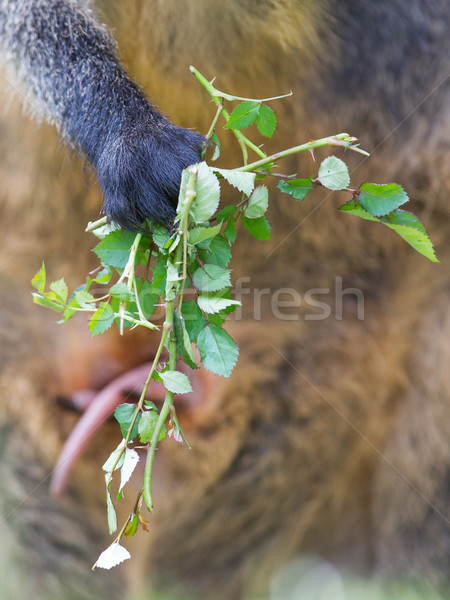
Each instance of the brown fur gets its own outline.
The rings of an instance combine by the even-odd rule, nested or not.
[[[280,130],[266,148],[279,148],[344,130],[358,136],[373,155],[367,163],[350,156],[353,182],[395,180],[407,187],[435,242],[441,265],[429,264],[390,232],[336,213],[335,195],[322,204],[316,195],[300,204],[274,193],[270,213],[272,241],[258,245],[242,232],[234,254],[234,276],[249,276],[255,288],[333,288],[336,275],[365,294],[365,319],[359,322],[351,297],[345,297],[343,320],[279,322],[271,317],[267,295],[262,305],[263,322],[252,322],[252,303],[245,302],[245,319],[229,325],[241,346],[241,358],[231,380],[217,382],[213,409],[185,421],[192,452],[165,441],[156,465],[156,507],[148,539],[129,542],[134,551],[132,571],[162,587],[175,582],[199,598],[237,598],[264,589],[274,571],[296,553],[317,553],[346,570],[367,574],[378,572],[395,579],[411,576],[442,589],[447,585],[450,556],[450,441],[448,278],[448,161],[449,157],[448,84],[433,90],[448,72],[448,49],[438,45],[437,59],[413,73],[407,59],[397,80],[387,70],[390,48],[372,48],[373,62],[362,66],[354,56],[354,70],[365,71],[358,85],[337,78],[341,63],[349,59],[349,38],[338,39],[340,10],[334,2],[244,1],[179,3],[157,0],[150,2],[98,2],[101,16],[114,28],[121,55],[132,74],[175,123],[204,131],[214,112],[186,67],[192,63],[208,77],[218,76],[217,86],[250,97],[272,96],[293,89],[294,97],[276,106]],[[25,121],[13,105],[0,121],[1,139],[2,282],[1,375],[4,466],[7,492],[2,493],[4,523],[20,552],[21,560],[46,590],[76,589],[80,598],[91,597],[82,585],[100,584],[93,597],[116,597],[122,572],[90,576],[88,566],[103,547],[99,532],[107,526],[97,512],[103,495],[100,467],[108,452],[102,433],[76,472],[68,499],[49,504],[46,483],[34,490],[49,471],[76,417],[54,400],[90,386],[100,387],[109,377],[144,360],[146,341],[87,340],[82,319],[60,328],[52,324],[53,316],[30,303],[28,282],[44,257],[53,279],[65,274],[74,287],[93,263],[88,251],[93,241],[82,232],[86,222],[96,217],[99,201],[93,180],[76,155],[68,159],[50,128]],[[399,37],[406,17],[399,0],[386,9],[397,14]],[[38,536],[33,528],[22,515],[33,515],[43,527]],[[309,158],[301,163],[304,175],[312,175],[317,167]],[[226,164],[236,164],[233,143],[227,142]],[[20,550],[22,544],[46,548],[38,553]],[[78,537],[75,543],[63,541],[76,528]],[[117,428],[107,429],[109,441],[120,435]],[[294,160],[284,170],[301,168]],[[26,592],[19,584],[14,597]]]

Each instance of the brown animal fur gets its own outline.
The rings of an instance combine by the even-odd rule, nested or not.
[[[336,275],[365,294],[365,319],[358,320],[351,296],[344,296],[344,320],[304,321],[305,308],[296,321],[280,322],[270,316],[269,296],[262,297],[263,322],[252,322],[252,303],[246,301],[243,320],[229,325],[241,345],[241,358],[231,380],[217,382],[213,410],[186,420],[192,452],[166,441],[158,456],[156,507],[148,539],[129,542],[135,548],[131,576],[149,577],[156,587],[176,583],[196,598],[237,598],[264,590],[272,573],[296,553],[317,553],[342,568],[367,575],[378,572],[395,579],[412,576],[437,589],[446,589],[450,559],[450,441],[448,277],[448,229],[449,87],[441,82],[449,72],[448,31],[438,18],[431,29],[436,41],[425,58],[404,55],[401,69],[396,68],[411,31],[406,22],[425,20],[427,9],[421,2],[360,3],[325,1],[222,2],[118,1],[98,2],[100,14],[114,30],[122,57],[133,76],[178,124],[204,131],[213,113],[187,68],[192,63],[209,77],[217,75],[219,87],[253,97],[272,96],[293,89],[295,96],[276,107],[281,130],[266,147],[278,148],[343,130],[359,136],[373,155],[367,163],[350,156],[353,181],[398,181],[406,186],[436,243],[441,265],[429,264],[390,232],[337,213],[334,195],[322,204],[316,195],[301,204],[273,194],[271,211],[272,240],[258,245],[241,233],[233,263],[235,277],[250,275],[255,288],[333,289]],[[67,158],[52,130],[44,124],[37,131],[14,104],[1,119],[1,227],[3,246],[0,268],[2,308],[0,379],[2,399],[2,528],[12,540],[5,565],[26,567],[28,575],[9,583],[12,597],[50,598],[120,598],[123,571],[90,575],[89,566],[103,547],[103,489],[100,467],[119,431],[108,424],[77,469],[67,498],[50,501],[45,480],[76,417],[55,401],[58,396],[105,383],[113,375],[144,360],[146,341],[88,340],[80,320],[60,328],[52,324],[53,316],[30,303],[28,283],[43,257],[53,278],[64,274],[76,286],[92,263],[88,250],[93,243],[83,232],[84,224],[97,215],[99,200],[93,181],[76,156]],[[366,11],[374,20],[358,30],[358,16]],[[312,175],[317,167],[308,159],[301,164],[302,173]],[[225,164],[234,164],[234,147],[230,141]],[[301,168],[293,159],[290,169]]]

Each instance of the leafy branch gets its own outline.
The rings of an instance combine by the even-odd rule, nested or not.
[[[351,188],[348,168],[340,158],[329,156],[322,161],[314,178],[279,174],[276,163],[289,156],[325,147],[335,147],[366,154],[357,144],[357,139],[345,133],[328,136],[268,155],[241,131],[254,124],[263,136],[272,137],[277,125],[276,115],[266,103],[284,98],[245,99],[222,92],[192,67],[191,71],[209,94],[217,108],[207,136],[214,148],[212,162],[220,156],[220,139],[216,132],[220,119],[224,120],[224,128],[232,132],[240,144],[243,164],[231,170],[212,166],[203,161],[183,171],[175,222],[171,230],[150,221],[138,234],[122,230],[104,218],[88,224],[87,230],[97,236],[99,242],[94,250],[101,263],[70,296],[64,279],[52,282],[47,291],[45,264],[32,280],[34,302],[61,313],[61,322],[65,322],[78,312],[91,313],[89,327],[92,335],[102,334],[115,324],[123,336],[127,330],[140,326],[160,333],[158,348],[137,403],[122,403],[114,412],[124,437],[103,466],[105,474],[108,522],[110,533],[117,532],[117,520],[111,490],[114,474],[120,470],[118,502],[140,458],[137,449],[144,447],[147,453],[142,485],[128,517],[111,545],[100,556],[95,567],[110,568],[130,557],[120,540],[136,533],[140,526],[146,530],[147,524],[141,513],[144,502],[149,511],[153,511],[152,484],[153,465],[158,444],[167,436],[188,444],[177,417],[174,396],[193,392],[190,381],[179,365],[181,361],[191,368],[198,368],[198,354],[204,368],[225,377],[231,374],[239,354],[237,344],[223,328],[226,319],[240,304],[231,294],[231,272],[228,266],[237,234],[236,225],[239,220],[246,230],[258,240],[270,239],[270,225],[265,215],[269,201],[268,188],[255,182],[270,176],[278,177],[278,190],[300,202],[318,186],[349,193],[350,198],[339,210],[367,220],[379,222],[396,232],[412,246],[432,261],[437,261],[425,228],[415,215],[400,208],[409,200],[406,192],[397,184],[364,183],[357,189]],[[240,196],[236,203],[219,208],[221,186],[225,180]],[[148,391],[153,382],[162,382],[166,391],[160,411],[148,398]],[[165,316],[162,326],[154,322],[156,307],[164,304]],[[225,102],[238,102],[231,112],[224,106]],[[99,295],[92,291],[94,285],[106,287]],[[249,163],[249,151],[255,152],[257,159]],[[195,299],[185,300],[188,287]],[[161,359],[166,347],[169,359]]]

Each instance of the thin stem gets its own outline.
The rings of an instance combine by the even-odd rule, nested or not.
[[[368,153],[352,144],[357,138],[352,137],[345,133],[341,133],[334,136],[331,136],[299,145],[271,155],[247,165],[234,169],[237,171],[246,172],[250,172],[275,161],[292,155],[322,147],[329,146],[337,146],[344,147],[357,152],[362,153],[367,155]]]
[[[107,224],[107,217],[105,216],[95,221],[91,222],[88,223],[85,229],[86,232],[91,232],[98,228]]]

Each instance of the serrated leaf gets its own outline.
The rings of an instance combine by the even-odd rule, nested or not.
[[[403,225],[407,226],[412,227],[421,231],[426,234],[426,230],[424,226],[417,216],[410,212],[398,209],[381,219],[384,223],[386,218],[389,222],[394,225]]]
[[[214,324],[209,324],[200,333],[197,339],[197,345],[200,352],[203,366],[212,372],[225,377],[230,375],[236,363],[239,352],[237,345],[228,333],[218,326]]]
[[[402,187],[397,184],[383,184],[363,183],[359,189],[359,202],[364,209],[371,214],[377,217],[385,216],[390,213],[403,204],[408,201],[408,196]]]
[[[62,312],[65,308],[61,300],[56,297],[53,292],[44,292],[45,295],[43,295],[33,292],[32,295],[34,303],[44,307],[49,308],[58,312]],[[51,293],[54,296],[50,296]]]
[[[103,333],[109,329],[113,323],[114,319],[114,312],[109,303],[105,302],[101,302],[96,312],[94,313],[89,322],[89,330],[92,336]]]
[[[380,222],[396,232],[409,244],[417,251],[433,262],[439,262],[434,252],[432,243],[422,225],[421,230],[417,226],[417,221],[415,227],[391,222],[386,218],[377,218],[363,209],[358,201],[351,200],[338,209],[366,220]]]
[[[122,546],[117,542],[113,542],[106,550],[102,552],[93,567],[93,569],[97,568],[110,569],[115,566],[123,562],[131,557],[130,553]]]
[[[152,226],[152,236],[153,240],[156,245],[160,250],[164,248],[165,244],[167,243],[170,238],[171,234],[167,228],[159,224],[153,223]]]
[[[227,266],[231,259],[231,248],[229,242],[221,235],[217,235],[211,242],[208,249],[200,249],[198,253],[200,260],[204,263],[216,264],[223,267]]]
[[[221,209],[216,215],[216,218],[218,222],[224,221],[228,219],[235,211],[237,207],[235,204],[230,204]]]
[[[203,316],[201,311],[196,302],[192,301],[183,301],[181,312],[184,320],[185,326],[189,336],[191,342],[195,342],[199,333],[204,327],[206,325],[206,321]]]
[[[230,217],[226,226],[223,233],[224,237],[232,244],[235,242],[236,236],[236,230],[235,219],[234,217]]]
[[[126,265],[128,260],[131,247],[137,234],[124,230],[110,232],[93,250],[103,263],[118,268],[124,268]]]
[[[82,308],[86,308],[91,309],[95,308],[95,300],[94,296],[85,290],[75,290],[74,297],[78,304]]]
[[[46,271],[44,261],[40,269],[32,279],[31,282],[32,285],[38,292],[43,293],[45,289],[46,279]]]
[[[323,186],[331,190],[336,191],[344,189],[350,184],[350,178],[347,165],[340,159],[334,156],[330,156],[323,160],[319,168],[318,175],[318,179]]]
[[[213,168],[215,172],[219,173],[235,188],[249,196],[254,188],[255,181],[256,175],[253,173],[248,173],[242,172],[235,170]]]
[[[188,393],[192,392],[192,387],[188,377],[184,374],[178,371],[169,370],[164,372],[160,373],[161,378],[167,390],[173,393],[177,394],[181,394]]]
[[[299,178],[301,179],[288,180],[279,182],[277,187],[283,192],[293,196],[295,199],[300,201],[304,199],[308,193],[314,189],[314,185],[311,179],[307,178]]]
[[[124,443],[122,439],[118,446],[110,455],[103,465],[101,469],[109,475],[112,471],[115,465],[115,471],[122,466],[124,457],[123,455]],[[116,466],[116,462],[120,455],[120,458]]]
[[[104,267],[103,269],[99,271],[93,280],[93,281],[97,283],[104,284],[108,283],[111,279],[113,272],[112,268],[110,267]]]
[[[62,278],[56,281],[55,281],[50,284],[50,290],[52,290],[57,296],[61,298],[64,303],[67,301],[68,294],[68,290],[67,285],[64,279]]]
[[[190,338],[186,328],[184,319],[177,308],[174,313],[174,326],[178,355],[189,360],[191,368],[197,368],[196,359],[191,344]]]
[[[262,185],[255,188],[250,197],[247,205],[244,210],[244,216],[250,219],[255,219],[260,217],[264,215],[267,210],[268,206],[269,195],[268,188]]]
[[[130,428],[134,413],[136,409],[136,405],[128,403],[123,403],[116,408],[114,415],[120,426],[121,431],[123,438],[126,438],[129,427]],[[138,413],[137,418],[134,425],[130,436],[130,440],[135,438],[138,432],[138,427],[141,416],[141,413]]]
[[[277,120],[274,112],[269,106],[262,104],[258,115],[256,120],[256,124],[259,132],[266,137],[272,137],[277,125]]]
[[[154,293],[163,294],[165,291],[166,286],[167,270],[167,258],[161,257],[158,261],[155,267],[152,280],[152,289]]]
[[[198,298],[198,304],[200,309],[206,313],[214,314],[218,313],[228,307],[233,306],[238,306],[242,304],[239,301],[226,298],[219,297],[209,294],[200,294]]]
[[[139,455],[134,449],[126,448],[125,452],[124,461],[121,470],[121,478],[120,482],[119,493],[120,493],[125,485],[129,480],[137,465],[139,461]]]
[[[211,238],[217,235],[220,231],[221,227],[221,222],[219,224],[213,227],[197,227],[190,230],[188,235],[189,239],[189,243],[194,245]]]
[[[220,196],[220,185],[213,171],[204,161],[197,165],[198,172],[196,190],[196,196],[191,206],[190,213],[193,219],[196,224],[202,223],[209,220],[216,211],[219,204]]]
[[[236,106],[232,112],[225,128],[238,129],[244,129],[254,123],[259,113],[261,105],[259,102],[251,101],[244,101]]]
[[[109,292],[111,296],[115,297],[121,301],[126,301],[134,299],[134,293],[128,287],[125,283],[119,282],[112,286]]]
[[[242,223],[249,233],[261,241],[265,241],[270,239],[270,226],[265,216],[262,216],[256,219],[250,219],[246,216],[242,216]]]
[[[230,271],[227,269],[218,265],[212,264],[205,264],[193,273],[193,282],[198,290],[208,292],[217,291],[231,285],[230,275]]]
[[[143,411],[139,424],[138,431],[140,438],[141,442],[145,444],[151,442],[152,437],[159,417],[157,412],[154,410]],[[165,438],[166,434],[166,428],[164,424],[159,436],[158,442]]]

